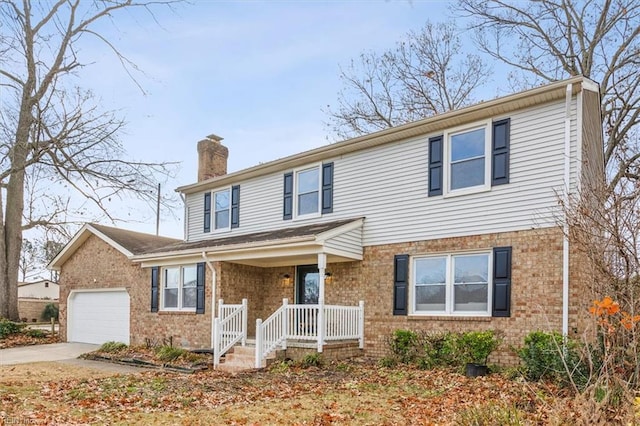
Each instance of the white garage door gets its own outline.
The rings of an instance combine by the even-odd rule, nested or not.
[[[103,291],[75,292],[70,296],[68,306],[67,331],[67,340],[71,342],[79,342],[99,344],[109,341],[115,341],[129,344],[130,316],[130,299],[128,293],[124,290],[116,291]]]

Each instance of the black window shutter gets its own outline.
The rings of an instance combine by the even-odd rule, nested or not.
[[[236,185],[231,187],[231,228],[239,228],[239,215],[240,193],[240,186]]]
[[[511,281],[512,251],[512,247],[499,247],[493,249],[493,259],[494,263],[493,272],[493,302],[492,317],[510,317]]]
[[[211,194],[212,193],[208,192],[204,194],[204,232],[210,232],[211,220]]]
[[[429,159],[428,166],[429,170],[428,185],[428,196],[433,196],[442,195],[443,191],[442,187],[443,175],[443,137],[441,136],[429,138]]]
[[[159,304],[159,267],[152,267],[151,270],[151,312],[158,312]]]
[[[332,213],[333,209],[333,162],[322,165],[322,214],[328,213]]]
[[[509,157],[510,135],[510,119],[508,118],[493,123],[492,136],[492,186],[500,185],[509,183]]]
[[[288,220],[292,219],[293,199],[293,172],[288,173],[284,174],[284,190],[283,213],[283,220]]]
[[[393,315],[407,315],[408,293],[408,275],[409,255],[396,255],[394,258],[394,278]]]
[[[197,263],[197,269],[196,294],[197,298],[196,303],[196,314],[204,314],[205,306],[205,262]]]

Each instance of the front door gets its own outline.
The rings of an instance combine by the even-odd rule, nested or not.
[[[319,297],[319,271],[316,265],[297,266],[297,304],[317,304]]]

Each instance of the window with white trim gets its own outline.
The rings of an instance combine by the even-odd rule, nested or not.
[[[417,314],[450,315],[490,315],[491,269],[491,252],[482,252],[480,253],[471,253],[416,257],[412,259],[413,305],[413,312]]]
[[[469,192],[490,188],[491,152],[491,139],[489,122],[480,126],[446,134],[445,154],[447,171],[446,176],[446,188],[448,193]]]
[[[230,189],[214,192],[213,196],[214,200],[214,230],[226,230],[230,229]]]
[[[316,215],[320,213],[320,197],[321,193],[320,188],[321,183],[320,174],[320,166],[316,166],[311,168],[300,170],[295,172],[295,208],[296,216]]]
[[[186,266],[166,267],[162,268],[162,310],[180,310],[193,311],[196,309],[197,297],[197,274],[196,265],[190,265]]]

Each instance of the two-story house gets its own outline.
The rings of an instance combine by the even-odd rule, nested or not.
[[[492,329],[502,332],[506,347],[520,345],[525,334],[538,329],[553,329],[568,334],[577,331],[586,287],[580,257],[563,230],[559,199],[578,195],[604,180],[599,87],[584,77],[575,77],[397,127],[339,142],[231,173],[226,170],[228,151],[215,134],[198,143],[198,182],[178,188],[185,201],[185,236],[182,242],[88,223],[49,265],[60,272],[60,307],[62,332],[70,342],[118,340],[135,343],[165,339],[189,348],[215,348],[218,357],[232,345],[256,338],[256,365],[274,348],[304,344],[325,352],[332,345],[348,349],[350,340],[367,355],[383,356],[390,333],[399,328],[436,332]],[[509,362],[508,348],[496,354],[494,362]]]

